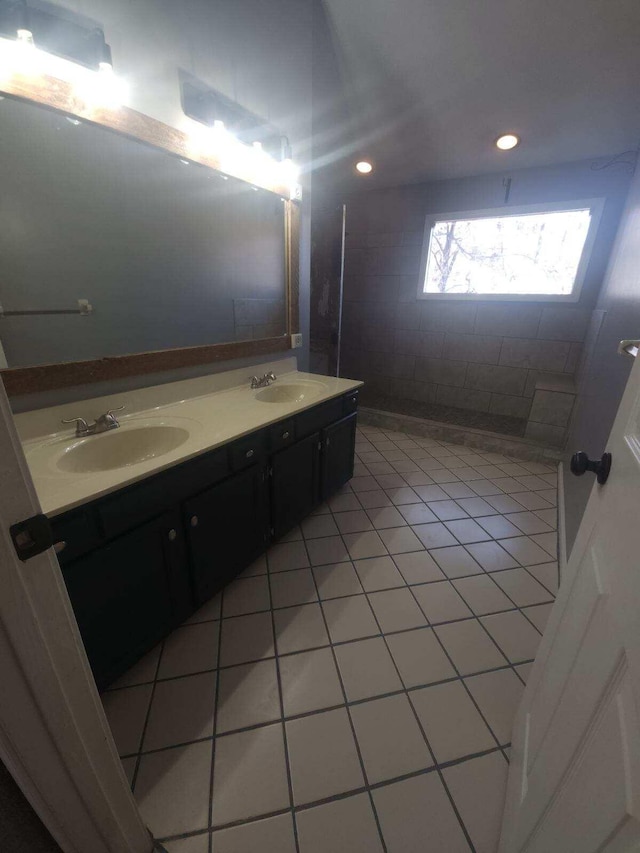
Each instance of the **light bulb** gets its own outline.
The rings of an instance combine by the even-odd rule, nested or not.
[[[32,32],[26,28],[17,30],[17,40],[2,40],[2,56],[0,63],[2,70],[2,76],[10,76],[15,73],[26,75],[39,74],[42,70],[43,54],[36,48]]]
[[[114,109],[121,107],[126,100],[128,92],[127,85],[120,78],[116,76],[110,63],[104,61],[99,64],[98,71],[87,71],[75,86],[76,93],[85,103],[88,107]]]
[[[502,135],[496,139],[495,144],[500,150],[510,150],[514,148],[519,145],[520,139],[517,135],[509,133]]]
[[[373,165],[368,161],[358,161],[355,167],[357,171],[361,174],[370,174],[373,170]]]
[[[17,30],[17,38],[20,43],[27,45],[34,46],[34,41],[32,32],[29,29],[23,28]]]

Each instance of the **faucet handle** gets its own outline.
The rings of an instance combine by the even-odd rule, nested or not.
[[[112,409],[111,409],[106,412],[106,416],[113,416],[114,413],[126,409],[126,405],[122,405],[122,406]]]
[[[119,426],[118,420],[115,416],[115,412],[119,412],[127,407],[123,405],[114,409],[110,409],[104,414],[97,418],[96,423],[99,427],[99,431],[102,431],[106,428],[116,427]]]
[[[76,424],[76,429],[78,434],[89,431],[89,426],[87,422],[84,418],[80,417],[73,417],[69,419],[64,419],[60,422],[63,424]]]

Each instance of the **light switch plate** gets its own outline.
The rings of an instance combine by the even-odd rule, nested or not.
[[[291,334],[291,348],[298,348],[302,347],[303,343],[303,337],[301,333]]]

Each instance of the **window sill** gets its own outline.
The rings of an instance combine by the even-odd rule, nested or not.
[[[417,296],[418,300],[426,300],[460,302],[523,302],[527,303],[536,302],[559,303],[576,304],[580,298],[580,294],[559,295],[549,294],[462,294],[436,293],[424,293],[418,292]]]

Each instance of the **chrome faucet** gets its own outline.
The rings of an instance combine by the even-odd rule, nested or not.
[[[251,380],[251,389],[255,389],[269,386],[271,382],[276,381],[277,377],[272,371],[265,374],[260,378],[253,376]]]
[[[76,437],[83,437],[91,435],[98,434],[118,428],[120,424],[114,413],[125,409],[125,405],[116,409],[110,410],[96,419],[95,423],[89,424],[84,418],[76,417],[62,420],[61,423],[66,424],[76,423]]]

